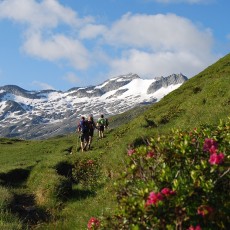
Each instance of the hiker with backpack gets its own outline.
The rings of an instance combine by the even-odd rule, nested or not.
[[[86,121],[84,116],[82,116],[80,121],[78,125],[78,132],[82,134],[80,135],[81,143],[81,148],[82,152],[86,151],[89,143],[89,125],[87,119]]]
[[[93,137],[94,133],[94,129],[96,128],[96,125],[93,118],[93,115],[89,115],[88,118],[89,132],[89,136],[88,149],[92,148],[91,147]]]
[[[98,120],[97,121],[97,125],[99,133],[99,138],[104,138],[104,130],[106,123],[106,121],[103,114],[102,114]]]

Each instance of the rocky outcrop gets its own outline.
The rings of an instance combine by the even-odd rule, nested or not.
[[[181,74],[173,74],[167,77],[164,77],[156,78],[156,81],[152,83],[149,87],[147,91],[148,94],[151,94],[155,92],[161,88],[163,87],[165,88],[171,85],[181,84],[188,80],[187,77]]]
[[[170,87],[165,91],[169,92],[178,87],[187,79],[181,74],[178,75],[174,74],[167,77],[162,77],[155,79],[142,79],[136,74],[129,74],[119,76],[108,80],[98,86],[80,87],[76,87],[64,92],[52,90],[32,91],[25,90],[17,86],[11,85],[0,87],[0,118],[1,122],[0,129],[0,136],[5,137],[17,137],[27,139],[42,139],[57,135],[64,134],[75,131],[77,122],[81,115],[93,114],[96,119],[102,112],[106,117],[121,113],[138,106],[155,103],[161,99],[159,95],[165,95],[165,93],[154,94],[158,89]]]
[[[107,92],[118,89],[123,86],[126,85],[132,81],[132,80],[140,78],[137,74],[129,74],[127,75],[121,75],[116,78],[115,78],[103,83],[101,89],[103,92]]]

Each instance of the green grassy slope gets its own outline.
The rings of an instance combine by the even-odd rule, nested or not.
[[[7,197],[12,197],[7,205],[4,202],[4,208],[0,207],[1,211],[0,216],[0,228],[5,226],[9,229],[17,229],[15,226],[18,220],[18,230],[22,225],[17,216],[22,220],[29,222],[29,227],[39,229],[86,229],[88,219],[92,216],[99,216],[105,213],[111,213],[115,205],[114,188],[114,183],[118,178],[125,166],[126,156],[126,150],[129,144],[138,145],[142,143],[150,136],[154,136],[159,133],[166,133],[173,128],[192,129],[195,127],[207,124],[217,124],[220,119],[226,119],[230,114],[230,54],[219,60],[219,61],[185,83],[178,89],[167,95],[158,103],[151,106],[138,108],[116,116],[110,119],[111,124],[111,128],[106,131],[106,137],[102,140],[97,140],[97,134],[95,134],[92,151],[84,153],[77,151],[79,144],[79,140],[76,134],[72,134],[61,137],[57,137],[42,141],[24,141],[4,138],[0,139],[0,160],[1,164],[0,173],[0,191]],[[69,194],[65,200],[57,200],[54,194],[50,194],[46,191],[58,191],[60,186],[68,183],[67,179],[59,174],[59,165],[73,164],[79,160],[79,159],[90,158],[99,160],[101,169],[101,174],[99,185],[95,188],[89,190],[74,183],[72,194]],[[15,198],[20,197],[25,197],[38,196],[30,205],[36,206],[36,220],[33,220],[33,216],[26,217],[17,213],[14,220],[7,221],[9,213],[4,210],[8,210],[19,201]],[[42,196],[47,193],[47,198],[49,202],[42,201]],[[11,179],[18,175],[18,180]],[[10,228],[10,222],[15,223]],[[35,202],[37,198],[41,204]],[[55,199],[51,199],[53,195]]]
[[[179,88],[166,96],[159,102],[151,107],[140,116],[132,120],[132,121],[129,125],[130,132],[138,129],[140,133],[146,133],[146,127],[150,128],[152,133],[162,132],[167,131],[172,128],[180,128],[185,129],[208,124],[216,124],[220,121],[218,120],[227,118],[230,114],[230,54],[229,54],[217,62],[186,82]]]

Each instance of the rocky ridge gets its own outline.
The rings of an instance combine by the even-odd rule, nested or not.
[[[1,120],[0,133],[0,137],[15,137],[27,139],[41,139],[57,135],[64,134],[75,131],[76,127],[76,122],[81,115],[85,115],[92,114],[96,117],[103,113],[106,117],[124,112],[141,104],[154,103],[158,101],[167,94],[177,88],[188,79],[182,74],[173,74],[169,76],[152,79],[142,79],[136,74],[129,74],[112,78],[97,86],[81,87],[73,88],[65,92],[52,90],[32,91],[26,90],[14,85],[9,85],[0,87],[0,122]]]

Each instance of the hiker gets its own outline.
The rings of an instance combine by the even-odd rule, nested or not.
[[[93,118],[93,115],[92,114],[88,116],[89,133],[89,137],[88,148],[89,150],[91,146],[94,133],[94,129],[96,128],[96,125]]]
[[[103,114],[102,114],[98,120],[97,121],[97,125],[99,133],[99,138],[103,138],[104,136],[104,128],[106,124],[106,121]]]
[[[84,119],[86,118],[83,116],[82,116],[78,126],[78,132],[82,134],[80,135],[81,143],[81,148],[82,152],[86,151],[88,146],[89,140],[89,128],[88,121]]]

